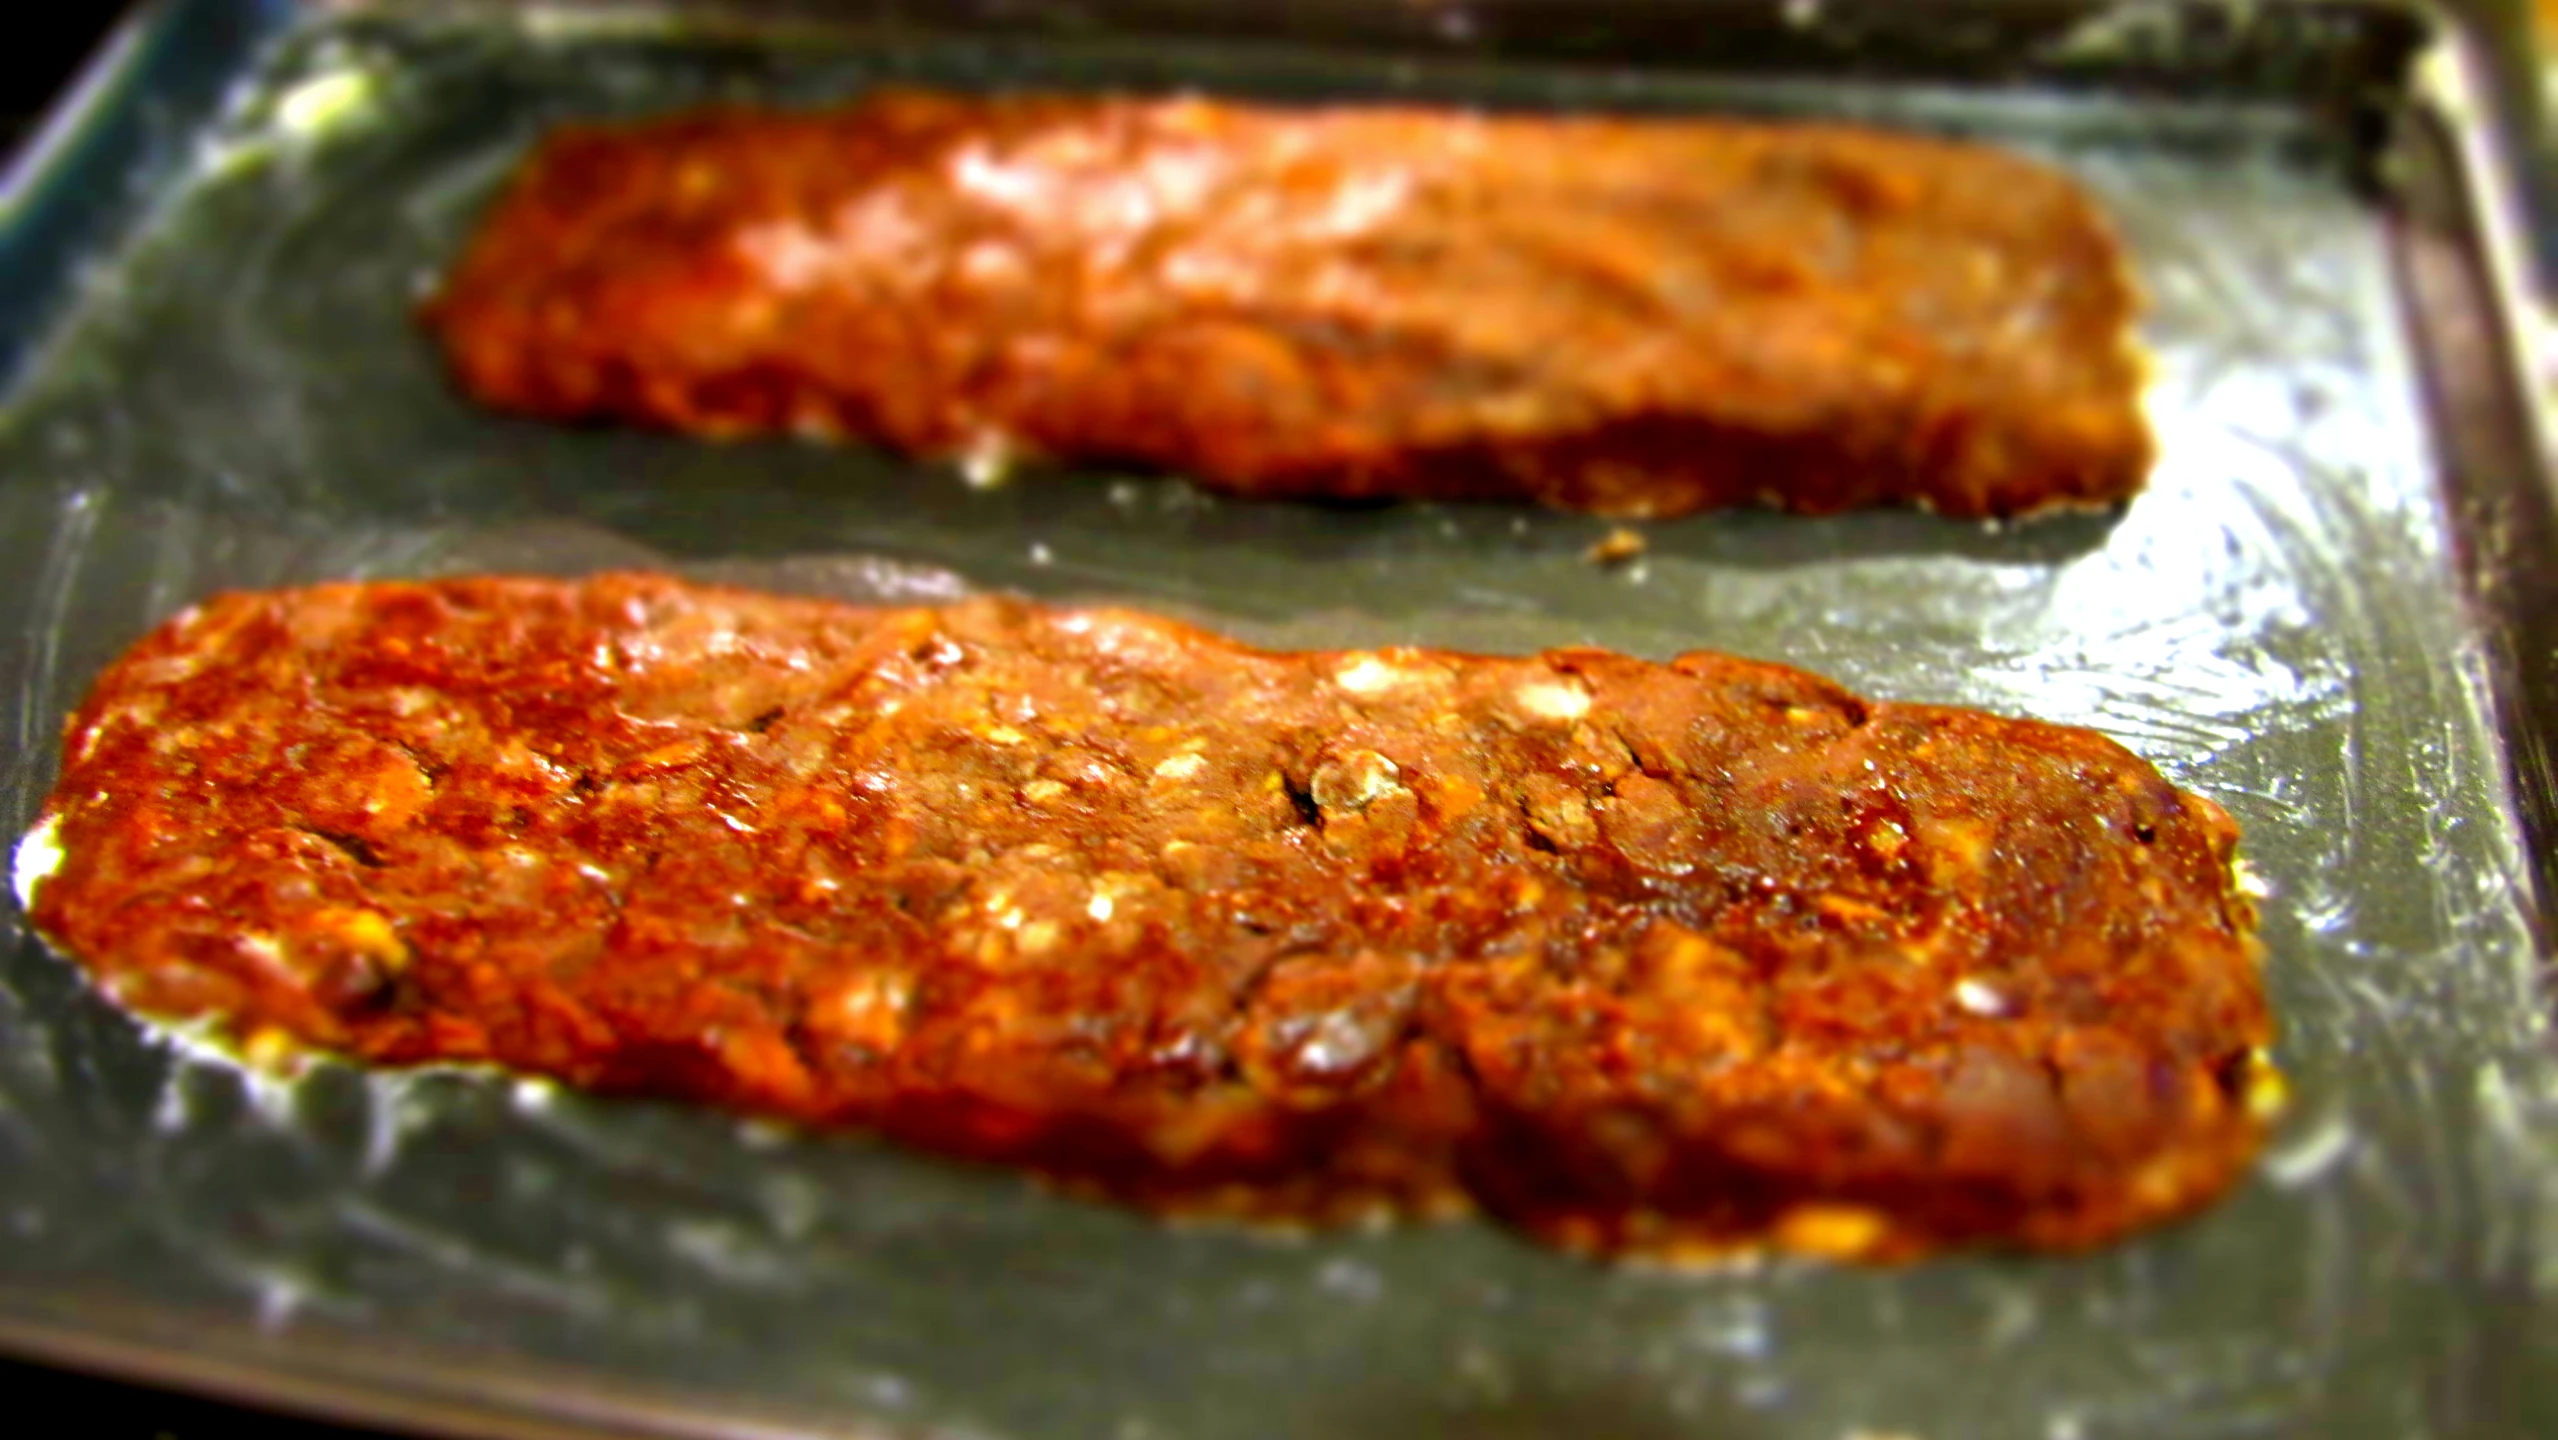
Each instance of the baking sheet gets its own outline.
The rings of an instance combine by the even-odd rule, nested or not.
[[[1473,1223],[1283,1241],[1222,1228],[1176,1228],[848,1138],[815,1138],[480,1074],[255,1076],[117,1015],[5,913],[0,934],[0,1344],[413,1423],[527,1434],[587,1424],[685,1435],[1926,1437],[2558,1434],[2558,1193],[2529,858],[2490,683],[2502,643],[2463,595],[2461,557],[2476,554],[2426,360],[2401,313],[2406,206],[2361,117],[2328,103],[1740,80],[1724,75],[1175,43],[929,36],[717,45],[590,23],[315,18],[269,52],[121,250],[97,261],[0,416],[0,670],[15,745],[0,776],[0,830],[22,830],[52,779],[58,719],[103,662],[162,617],[218,587],[504,569],[565,574],[628,563],[823,595],[927,597],[986,587],[1154,605],[1272,644],[1608,645],[1656,656],[1707,646],[1804,665],[1866,691],[2096,725],[2232,810],[2267,886],[2264,935],[2297,1103],[2257,1180],[2196,1224],[2083,1259],[1965,1258],[1884,1274],[1787,1261],[1706,1277],[1592,1267]],[[512,159],[549,123],[724,97],[816,102],[886,81],[1445,97],[1522,106],[1819,111],[1979,135],[2057,159],[2108,199],[2150,290],[2163,459],[2154,490],[2121,515],[1994,529],[1915,516],[1715,516],[1648,527],[1649,554],[1614,571],[1582,559],[1599,522],[1488,506],[1346,510],[1231,502],[1142,475],[1027,475],[996,491],[866,452],[553,429],[478,415],[447,395],[407,310]]]

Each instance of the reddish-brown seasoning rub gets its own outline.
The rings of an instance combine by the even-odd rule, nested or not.
[[[1984,148],[1830,126],[1486,115],[1416,108],[1289,109],[1195,100],[997,98],[894,92],[829,112],[716,111],[550,136],[494,209],[426,313],[464,390],[492,406],[556,419],[607,418],[715,435],[785,431],[870,438],[912,453],[992,459],[1015,453],[1162,467],[1242,495],[1520,500],[1635,517],[1754,502],[1809,512],[1912,503],[1967,517],[2117,503],[2140,489],[2152,455],[2130,325],[2137,301],[2117,242],[2089,197],[2050,169]]]
[[[65,773],[46,810],[65,861],[34,893],[34,922],[128,1005],[390,1062],[487,1060],[583,1085],[883,1131],[926,1150],[1011,1163],[1141,1204],[1294,1219],[1475,1204],[1574,1248],[1690,1252],[1763,1243],[1860,1258],[1901,1258],[1960,1243],[2085,1246],[2196,1208],[2233,1182],[2258,1144],[2269,1026],[2226,816],[2095,733],[1950,709],[1864,702],[1801,672],[1702,653],[1664,665],[1586,649],[1512,660],[1417,649],[1273,655],[1144,614],[980,600],[940,609],[869,609],[618,574],[580,583],[485,579],[228,595],[180,616],[109,668],[67,730]]]

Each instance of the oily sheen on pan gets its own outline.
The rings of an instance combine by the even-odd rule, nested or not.
[[[1703,653],[1660,664],[1589,649],[1509,659],[1422,649],[1272,654],[1146,614],[979,599],[939,608],[872,608],[615,574],[582,582],[472,578],[226,595],[176,617],[109,667],[72,720],[29,872],[34,924],[128,1007],[391,1064],[481,1060],[583,1086],[864,1130],[1150,1207],[1302,1222],[1475,1208],[1571,1248],[1684,1255],[1771,1246],[1880,1260],[1969,1245],[2072,1248],[2108,1241],[2200,1207],[2233,1183],[2260,1143],[2271,1028],[2227,816],[2096,733],[1955,709],[1865,701],[1796,670]]]

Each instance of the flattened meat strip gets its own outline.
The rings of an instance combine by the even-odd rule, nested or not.
[[[577,584],[504,578],[335,586],[218,598],[173,620],[109,668],[72,722],[46,821],[64,860],[33,894],[34,922],[125,1004],[384,1062],[487,1061],[601,1090],[687,1098],[820,1125],[866,1126],[933,1152],[1022,1165],[1089,1190],[1154,1206],[1308,1221],[1475,1206],[1587,1251],[1696,1251],[1765,1243],[1877,1259],[1966,1244],[2081,1247],[2193,1209],[2232,1183],[2257,1145],[2267,1016],[2227,816],[2095,733],[1950,709],[1865,702],[1794,670],[1702,653],[1662,665],[1589,649],[1501,659],[1419,649],[1276,654],[1142,614],[985,601],[881,610],[613,574]]]
[[[2085,193],[2043,166],[1985,148],[1836,127],[1709,120],[1501,117],[1416,108],[1287,109],[1194,100],[999,98],[894,92],[819,114],[729,110],[558,132],[543,143],[484,223],[427,313],[463,389],[491,406],[555,419],[606,418],[714,435],[788,431],[868,438],[911,453],[988,458],[1014,452],[1162,467],[1246,496],[1519,500],[1626,516],[1665,516],[1740,502],[1814,512],[1908,503],[1968,517],[2115,503],[2141,488],[2152,456],[2130,326],[2137,301],[2117,242]]]

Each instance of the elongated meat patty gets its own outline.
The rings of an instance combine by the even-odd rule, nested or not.
[[[481,579],[227,595],[176,618],[109,668],[71,724],[45,836],[64,858],[32,894],[34,922],[126,1004],[392,1063],[485,1060],[590,1086],[882,1131],[930,1151],[1009,1163],[1144,1204],[1297,1220],[1479,1206],[1579,1249],[1697,1251],[1761,1243],[1881,1259],[1962,1243],[2079,1247],[2192,1209],[2231,1184],[2259,1142],[2269,1025],[2226,815],[2095,733],[1944,708],[1868,703],[1794,670],[1701,653],[1663,665],[1590,649],[1502,659],[1418,649],[1274,655],[1145,614],[992,601],[879,610],[616,574],[582,583]]]
[[[995,98],[892,92],[828,113],[723,110],[549,137],[497,205],[426,313],[464,390],[493,406],[558,419],[609,418],[720,436],[784,430],[868,438],[912,453],[993,459],[1013,452],[1162,467],[1247,496],[1515,499],[1634,517],[1753,502],[1812,512],[1901,503],[1972,517],[2121,502],[2141,487],[2151,458],[2125,262],[2100,213],[2075,185],[2039,165],[1983,148],[1833,127],[1720,121],[1488,116],[1418,108],[1283,109],[1193,100]]]

